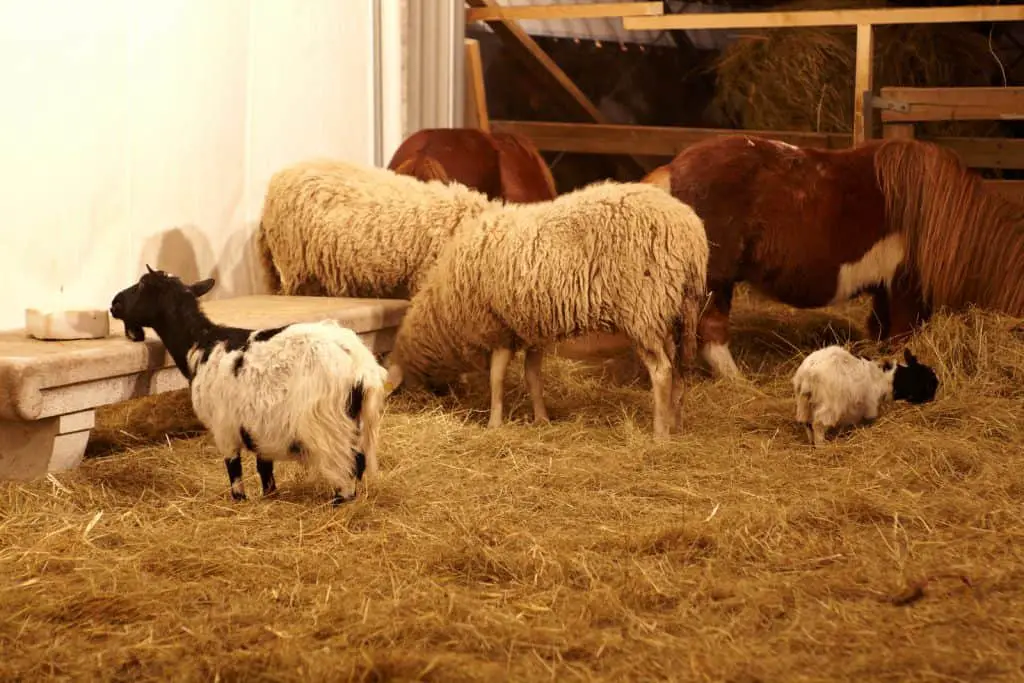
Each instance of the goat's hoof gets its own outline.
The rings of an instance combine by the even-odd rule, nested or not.
[[[238,502],[248,501],[246,494],[233,492],[231,494],[233,501]]]
[[[357,492],[354,492],[348,495],[344,495],[336,491],[332,499],[332,505],[335,507],[341,506],[343,504],[348,503],[354,501],[357,497]]]

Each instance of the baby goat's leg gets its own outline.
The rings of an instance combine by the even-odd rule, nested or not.
[[[812,408],[809,394],[798,392],[796,396],[796,421],[804,426],[808,440],[813,445],[814,443],[814,434],[812,428]]]
[[[817,420],[813,421],[812,445],[816,446],[820,443],[824,443],[827,431],[827,427],[821,422]]]
[[[532,402],[535,423],[549,422],[549,418],[543,398],[542,375],[541,371],[544,352],[542,348],[532,347],[526,350],[524,364],[525,376]]]
[[[503,400],[505,375],[513,354],[512,348],[502,347],[493,350],[491,355],[490,378],[491,399],[490,416],[488,427],[492,428],[501,427],[503,414]]]
[[[669,427],[673,423],[671,407],[671,403],[673,384],[673,370],[671,361],[663,348],[657,347],[653,349],[641,349],[640,354],[651,376],[654,404],[654,437],[664,437],[669,435]]]
[[[274,464],[273,460],[265,459],[258,454],[256,456],[256,463],[257,471],[260,477],[263,496],[271,496],[276,490],[276,482],[274,474]]]
[[[229,457],[225,458],[225,462],[230,482],[232,500],[243,501],[247,499],[244,488],[241,454],[241,450],[237,450]]]

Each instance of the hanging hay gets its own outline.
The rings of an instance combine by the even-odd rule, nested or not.
[[[848,133],[852,131],[856,40],[854,28],[798,28],[746,33],[725,48],[716,63],[717,83],[713,104],[734,126],[749,129]],[[987,37],[959,24],[943,25],[883,25],[875,28],[874,91],[886,86],[931,87],[987,86],[1002,82],[999,64],[989,50]],[[999,122],[963,121],[918,124],[921,136],[988,136],[1000,132]],[[777,10],[826,9],[839,4],[830,0],[801,0],[778,6]],[[873,7],[886,6],[880,0],[864,3]]]
[[[244,459],[250,502],[231,503],[226,473],[208,434],[166,441],[164,430],[185,433],[196,425],[183,392],[100,411],[97,437],[120,451],[48,480],[0,487],[0,681],[213,681],[875,681],[993,680],[1020,677],[1024,631],[1024,467],[1024,339],[1010,331],[1017,321],[976,312],[932,321],[910,343],[923,362],[935,364],[943,385],[934,404],[888,404],[875,425],[853,430],[814,450],[794,420],[790,377],[803,354],[833,340],[853,340],[856,351],[878,353],[877,345],[857,339],[865,303],[802,312],[753,298],[741,287],[734,303],[736,355],[754,374],[750,386],[690,378],[683,433],[665,443],[651,442],[647,381],[609,383],[604,369],[554,357],[544,364],[553,424],[541,428],[523,422],[530,412],[518,362],[509,380],[512,422],[497,430],[486,429],[487,388],[478,380],[463,397],[393,396],[382,428],[381,478],[367,496],[336,510],[289,465],[279,466],[279,496],[261,501],[251,456]]]

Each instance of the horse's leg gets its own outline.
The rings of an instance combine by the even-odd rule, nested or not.
[[[873,305],[867,324],[870,335],[877,340],[886,340],[892,338],[901,338],[911,334],[916,326],[928,320],[931,313],[924,301],[920,290],[915,280],[904,272],[900,272],[894,279],[889,290],[879,288],[873,291]]]
[[[731,379],[742,379],[742,374],[735,362],[729,349],[729,316],[733,291],[733,282],[712,284],[709,289],[711,293],[710,301],[701,318],[699,332],[702,341],[701,356],[711,369],[714,376]]]

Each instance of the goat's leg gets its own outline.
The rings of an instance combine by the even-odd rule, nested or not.
[[[225,458],[226,469],[229,477],[232,499],[236,501],[242,501],[247,500],[244,487],[241,454],[241,450],[235,450],[231,456]]]
[[[503,402],[505,378],[509,364],[512,358],[513,352],[510,347],[501,347],[492,351],[490,369],[490,383],[491,397],[490,416],[488,424],[489,428],[501,427],[503,418]]]
[[[812,428],[812,445],[815,446],[825,442],[826,435],[828,427],[821,422],[815,419]]]
[[[256,466],[260,479],[263,496],[266,497],[274,494],[277,490],[274,472],[274,460],[266,459],[257,453],[256,458]]]
[[[799,391],[796,396],[796,421],[804,426],[808,440],[812,445],[814,442],[814,436],[812,428],[812,409],[809,395]]]
[[[550,421],[546,408],[543,396],[542,371],[542,363],[544,355],[543,348],[531,347],[525,351],[524,372],[532,403],[535,423],[545,423]]]
[[[654,407],[654,424],[653,429],[655,438],[668,437],[670,428],[673,423],[671,407],[671,400],[673,385],[673,371],[671,359],[662,347],[658,347],[651,349],[641,349],[641,356],[651,377]]]

